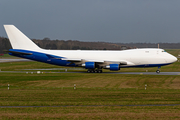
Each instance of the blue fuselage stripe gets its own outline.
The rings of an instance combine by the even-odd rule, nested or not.
[[[19,52],[34,53],[31,55],[25,55],[10,53],[8,54],[15,56],[28,59],[32,60],[46,63],[55,65],[64,66],[75,66],[75,64],[70,64],[70,62],[65,61],[67,60],[55,59],[58,58],[62,58],[62,57],[51,55],[43,53],[31,51],[25,50],[19,50],[11,49],[8,51],[15,51]]]

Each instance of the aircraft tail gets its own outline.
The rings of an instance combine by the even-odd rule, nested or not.
[[[31,40],[18,29],[13,25],[4,25],[5,30],[10,41],[11,45],[13,49],[20,49],[33,50],[42,49],[40,48]]]

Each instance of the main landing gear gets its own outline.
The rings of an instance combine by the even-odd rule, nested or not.
[[[158,75],[160,72],[159,68],[160,68],[159,66],[156,72]]]
[[[102,73],[102,69],[89,69],[88,68],[87,73]]]

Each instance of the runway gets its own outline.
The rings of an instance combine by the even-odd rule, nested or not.
[[[43,73],[83,73],[87,73],[86,71],[81,72],[77,71],[77,72],[76,71],[72,72],[67,72],[70,70],[85,70],[82,68],[53,68],[49,69],[23,69],[19,71],[0,71],[2,74],[2,72],[5,73],[38,73],[34,71],[37,71],[35,70],[39,71],[43,71]],[[88,73],[90,74],[122,74],[137,75],[180,75],[180,72],[161,72],[158,74],[155,72],[105,72],[101,73]],[[0,63],[7,62],[15,62],[26,61],[30,61],[32,60],[24,59],[0,59]],[[66,72],[53,72],[53,70],[63,70]],[[29,72],[32,70],[34,72]],[[52,72],[47,72],[49,71],[50,71]],[[45,70],[46,72],[44,72]],[[27,70],[29,71],[26,71]]]
[[[35,71],[33,70],[42,71],[52,71],[50,72],[52,73],[86,73],[88,72],[84,71],[83,72],[84,68],[51,68],[47,69],[20,69],[24,71],[25,70],[31,70]],[[120,72],[108,72],[98,73],[101,74],[128,74],[143,75],[180,75],[180,72],[161,72],[158,74],[155,72],[124,72],[118,71]],[[67,72],[52,72],[54,70],[63,70]],[[82,70],[82,72],[77,71],[77,72],[76,71],[72,72],[68,72],[70,69],[70,71],[73,70]],[[92,74],[94,73],[90,73],[88,74]],[[95,74],[97,74],[96,72]]]
[[[155,72],[105,72],[101,73],[88,73],[89,74],[123,74],[136,75],[180,75],[180,72],[161,72],[158,74]],[[50,72],[53,73],[86,73],[88,72]]]
[[[32,60],[24,59],[0,59],[0,63],[7,62],[19,62],[22,61],[20,62],[25,61],[30,61]]]
[[[85,72],[77,72],[79,71],[75,72],[77,71],[73,72],[67,72],[69,71],[65,72],[56,72],[48,71],[44,72],[40,71],[40,73],[39,72],[38,70],[38,74],[42,74],[43,72],[43,74],[48,73],[53,73],[51,74],[56,73],[64,73],[65,74],[72,73],[76,74],[76,73],[93,74],[91,75],[96,74],[120,74],[124,75],[122,74],[126,75],[124,74],[129,75],[127,74],[132,75],[180,75],[180,72],[161,72],[158,74],[155,72],[110,72],[96,73],[88,73],[84,71]],[[0,73],[20,73],[33,74],[37,74],[37,71],[0,71]]]
[[[143,107],[158,106],[180,106],[180,104],[151,104],[149,105],[69,105],[55,106],[0,106],[0,108],[35,108],[50,107],[136,107],[140,106]]]
[[[127,74],[140,75],[180,75],[180,72],[161,72],[158,74],[155,72],[111,72],[107,73],[102,73],[105,74]]]

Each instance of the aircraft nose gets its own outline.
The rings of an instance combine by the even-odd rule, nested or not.
[[[173,61],[176,62],[177,61],[177,57],[174,57],[173,55]]]
[[[169,63],[173,63],[177,61],[177,58],[175,56],[171,55],[170,56],[169,55],[167,59],[166,57],[166,61]]]

